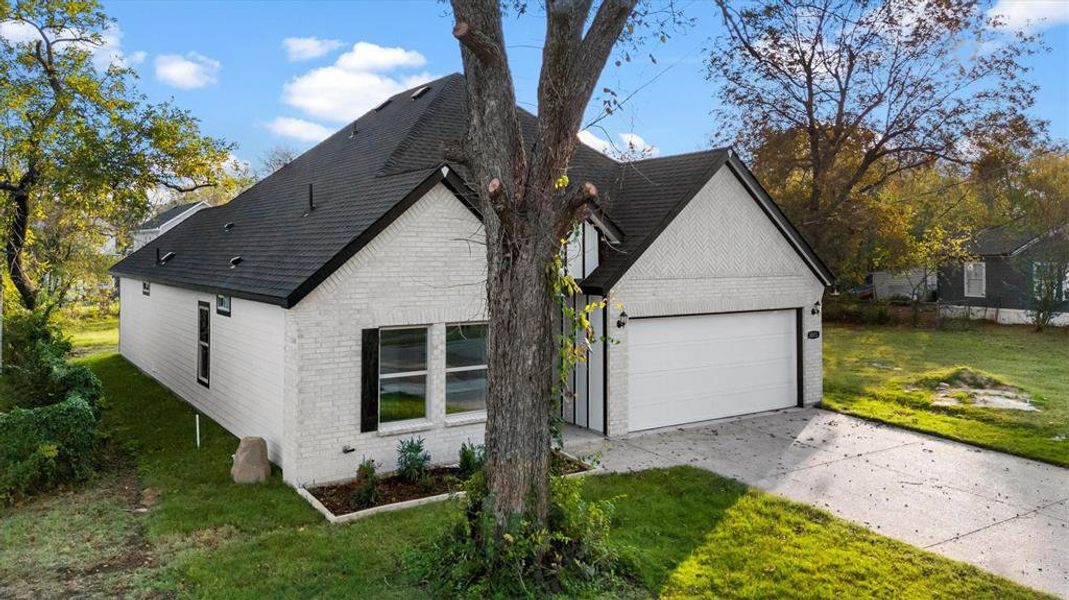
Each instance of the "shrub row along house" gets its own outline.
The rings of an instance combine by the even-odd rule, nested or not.
[[[121,281],[121,354],[237,435],[263,436],[288,483],[302,485],[351,478],[361,458],[370,457],[393,469],[398,436],[423,436],[433,457],[454,457],[463,441],[481,442],[485,420],[486,368],[486,262],[480,218],[462,169],[446,160],[444,148],[462,138],[466,127],[466,95],[463,76],[452,75],[393,97],[223,206],[202,210],[112,268]],[[561,407],[566,421],[608,435],[818,402],[822,393],[820,301],[832,276],[734,154],[724,149],[622,164],[581,145],[568,172],[573,181],[593,181],[600,191],[597,207],[570,244],[568,265],[584,291],[577,304],[610,298],[609,308],[593,315],[598,334],[608,333],[617,343],[594,345],[589,362],[572,374],[577,394]],[[525,113],[525,134],[534,140],[535,118]]]

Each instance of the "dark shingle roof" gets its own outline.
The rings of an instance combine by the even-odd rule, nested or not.
[[[972,240],[971,248],[978,256],[1007,256],[1015,253],[1036,239],[1065,227],[1065,224],[1052,227],[1049,231],[1038,231],[1012,223],[1011,224],[988,227],[980,230],[975,233]]]
[[[295,304],[434,184],[442,181],[463,196],[466,185],[454,169],[447,177],[442,170],[446,147],[462,138],[466,128],[467,102],[463,76],[456,74],[429,83],[430,91],[413,100],[410,90],[397,95],[379,109],[369,112],[224,205],[199,212],[114,266],[112,272],[141,279],[290,306]],[[621,164],[586,146],[579,145],[568,171],[573,181],[592,180],[599,188],[599,205],[624,236],[620,245],[602,251],[603,262],[583,284],[593,291],[608,289],[694,194],[732,155],[723,149]],[[526,138],[534,140],[537,122],[534,116],[522,111],[520,120]],[[176,253],[166,265],[156,266],[156,250]],[[316,209],[308,211],[308,184],[311,184]],[[240,265],[231,269],[230,259],[236,255],[244,258]]]
[[[181,204],[170,208],[147,220],[138,226],[138,230],[152,229],[156,229],[201,203],[199,202],[193,202],[191,203]]]

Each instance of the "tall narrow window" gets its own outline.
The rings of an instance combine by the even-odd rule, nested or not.
[[[964,265],[964,295],[967,297],[974,297],[981,298],[986,297],[986,264],[983,262],[966,262]]]
[[[482,324],[448,325],[446,336],[446,410],[447,414],[481,410],[485,410],[487,393],[487,324]]]
[[[198,336],[197,359],[197,382],[209,388],[210,380],[210,319],[211,307],[209,303],[202,301],[198,303]]]
[[[386,329],[380,330],[379,343],[379,423],[426,418],[427,366],[427,328]]]

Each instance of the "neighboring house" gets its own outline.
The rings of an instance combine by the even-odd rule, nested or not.
[[[984,319],[1006,324],[1030,324],[1035,295],[1035,274],[1048,266],[1048,256],[1053,244],[1066,244],[1069,231],[1064,226],[1049,232],[1039,233],[1024,231],[1008,226],[997,226],[978,231],[974,238],[971,250],[976,256],[976,260],[943,266],[939,275],[939,292],[942,315],[957,318]],[[1053,319],[1052,325],[1069,327],[1069,272],[1062,280],[1060,314]]]
[[[201,201],[174,206],[141,224],[133,233],[130,251],[136,251],[200,211],[210,207],[206,202]]]
[[[467,129],[464,78],[453,75],[392,98],[226,204],[200,212],[112,268],[121,281],[120,351],[127,359],[236,434],[262,436],[288,483],[302,485],[351,478],[363,457],[393,469],[399,438],[422,436],[435,462],[453,462],[462,441],[482,441],[486,414],[486,262],[481,221],[462,171],[443,158],[443,149]],[[619,343],[595,343],[589,362],[572,374],[579,393],[562,408],[566,421],[609,435],[819,402],[822,393],[820,301],[832,276],[733,152],[721,149],[623,164],[581,145],[569,170],[572,181],[592,180],[599,188],[599,204],[571,244],[570,269],[585,291],[579,304],[609,298],[609,308],[592,316],[596,328]],[[523,112],[524,130],[533,135],[535,117]]]
[[[917,268],[900,273],[888,271],[875,271],[870,274],[874,298],[878,300],[889,300],[898,298],[913,299],[915,294],[918,300],[925,301],[932,300],[936,293],[938,286],[938,273],[928,272],[924,269]]]

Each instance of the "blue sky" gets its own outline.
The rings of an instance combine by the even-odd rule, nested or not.
[[[105,3],[106,11],[117,20],[118,29],[111,34],[113,46],[140,72],[139,88],[153,100],[171,99],[201,118],[205,132],[238,143],[237,156],[254,164],[272,146],[285,145],[300,150],[374,106],[385,97],[422,80],[461,70],[458,47],[450,32],[452,21],[443,3],[410,1],[400,2],[209,2],[117,1]],[[699,20],[697,26],[653,49],[659,64],[643,59],[620,67],[608,66],[601,83],[626,94],[649,82],[620,113],[600,123],[594,134],[622,145],[620,134],[635,134],[663,155],[707,148],[715,131],[710,111],[716,107],[716,81],[706,81],[702,59],[721,25],[710,2],[694,1],[686,10]],[[1014,20],[1047,18],[1040,29],[1051,52],[1029,59],[1033,78],[1041,87],[1033,114],[1050,121],[1052,135],[1069,140],[1069,1],[1001,1]],[[509,20],[506,30],[519,100],[532,110],[544,23],[535,15]],[[286,38],[316,38],[287,43]]]

